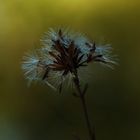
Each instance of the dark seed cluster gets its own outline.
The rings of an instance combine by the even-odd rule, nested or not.
[[[33,53],[28,54],[24,56],[24,60],[22,66],[23,69],[25,73],[25,77],[30,81],[35,81],[33,80],[42,81],[48,84],[49,86],[54,87],[55,85],[59,86],[68,78],[70,79],[74,77],[75,72],[78,72],[79,67],[87,66],[91,62],[99,62],[106,65],[107,66],[111,66],[111,64],[115,64],[115,61],[112,60],[111,51],[111,47],[99,45],[95,44],[95,42],[91,42],[85,37],[78,34],[72,34],[68,32],[62,31],[60,28],[58,31],[54,31],[52,28],[48,33],[42,40],[43,44],[43,48],[38,49]],[[56,84],[55,84],[51,81],[55,81]]]

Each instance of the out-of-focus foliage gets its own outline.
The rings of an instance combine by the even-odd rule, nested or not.
[[[140,140],[140,88],[139,84],[140,80],[140,49],[139,45],[140,29],[140,4],[139,0],[56,0],[1,0],[0,3],[0,138],[6,140],[24,139],[35,140],[47,139],[51,140],[60,139],[65,139],[69,140],[74,139],[72,134],[80,135],[84,139],[87,133],[85,127],[83,115],[80,106],[80,102],[71,95],[71,92],[66,91],[61,95],[59,95],[47,87],[39,84],[35,84],[28,88],[21,69],[21,61],[24,53],[40,46],[39,40],[43,33],[48,30],[49,27],[68,27],[73,30],[82,32],[90,38],[99,43],[108,43],[112,44],[115,53],[118,54],[119,64],[113,71],[98,65],[91,66],[90,74],[84,73],[85,79],[89,79],[90,87],[87,97],[88,101],[90,115],[96,127],[97,140],[133,140]]]

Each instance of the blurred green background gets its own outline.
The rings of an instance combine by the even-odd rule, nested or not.
[[[60,95],[44,85],[38,84],[34,84],[30,87],[27,87],[27,82],[24,78],[21,68],[21,61],[25,52],[40,45],[39,40],[43,33],[51,27],[68,27],[74,30],[84,33],[92,39],[99,43],[104,42],[112,44],[114,51],[118,56],[119,60],[119,66],[116,66],[115,70],[111,70],[95,64],[91,67],[92,74],[89,82],[90,86],[87,97],[90,116],[92,121],[95,125],[96,129],[96,134],[97,140],[140,140],[140,48],[139,44],[140,36],[140,0],[0,0],[0,140],[55,140],[59,139],[64,140],[73,140],[75,134],[80,136],[82,140],[87,140],[87,132],[81,107],[80,101],[72,96],[71,92],[66,91]]]

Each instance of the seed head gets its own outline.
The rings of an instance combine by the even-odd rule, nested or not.
[[[65,31],[63,31],[60,29],[57,31],[50,29],[49,31],[41,40],[43,47],[39,49],[35,50],[35,53],[29,54],[23,57],[24,60],[22,65],[22,69],[23,69],[25,73],[25,77],[30,81],[41,81],[48,84],[48,85],[52,87],[61,88],[63,83],[67,79],[71,80],[74,78],[75,72],[77,73],[79,69],[83,67],[87,67],[91,62],[98,62],[103,64],[106,66],[111,66],[116,63],[113,59],[112,54],[112,50],[110,46],[102,45],[98,45],[94,42],[89,41],[86,37],[76,33],[73,34]]]

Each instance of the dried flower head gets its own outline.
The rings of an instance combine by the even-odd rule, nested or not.
[[[48,85],[52,87],[61,88],[63,83],[67,79],[72,80],[74,77],[75,73],[77,73],[79,69],[83,67],[87,67],[89,63],[94,62],[99,62],[107,66],[113,66],[111,65],[116,63],[113,61],[112,56],[112,51],[110,46],[102,45],[98,45],[94,42],[89,41],[87,38],[79,34],[73,34],[66,31],[63,31],[60,29],[57,31],[50,29],[50,31],[45,35],[41,41],[43,45],[43,47],[39,49],[37,49],[34,53],[26,55],[23,62],[22,67],[25,72],[25,77],[30,81],[41,81],[48,84]]]

